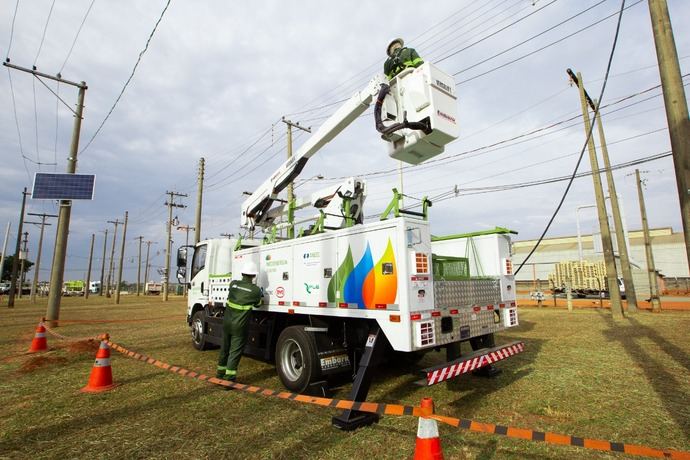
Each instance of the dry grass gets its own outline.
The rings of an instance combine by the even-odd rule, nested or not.
[[[413,452],[417,420],[410,417],[385,417],[376,425],[346,434],[330,427],[331,410],[225,390],[175,375],[113,353],[113,374],[120,387],[102,394],[82,394],[78,390],[86,384],[93,361],[94,345],[87,342],[66,343],[49,336],[50,351],[37,356],[25,354],[45,305],[31,306],[21,300],[13,310],[0,306],[0,458],[142,458],[362,458],[409,458]],[[414,368],[407,365],[387,365],[376,375],[369,400],[416,405],[423,396],[433,396],[438,413],[482,421],[667,448],[690,450],[690,356],[690,312],[643,313],[615,323],[606,312],[595,310],[577,311],[522,309],[520,326],[499,337],[499,342],[522,339],[528,351],[500,364],[503,374],[491,380],[468,376],[424,390],[412,385]],[[85,337],[108,331],[115,342],[159,359],[192,369],[213,372],[218,351],[196,352],[189,343],[184,302],[178,298],[166,304],[159,298],[123,297],[123,303],[116,307],[109,299],[65,299],[61,313],[62,324],[58,331],[68,336]],[[510,459],[614,458],[620,456],[465,432],[448,426],[440,427],[445,458],[476,459]],[[272,366],[246,358],[240,368],[241,381],[271,388],[281,388]],[[431,353],[422,360],[423,366],[442,360],[442,353]],[[336,397],[347,397],[348,388],[342,388]]]

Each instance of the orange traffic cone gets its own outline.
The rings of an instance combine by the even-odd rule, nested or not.
[[[100,345],[96,355],[95,362],[92,368],[89,380],[86,386],[81,389],[82,392],[100,392],[109,390],[117,386],[113,382],[111,365],[110,360],[110,349],[108,344],[109,336],[106,334]]]
[[[442,460],[443,458],[437,423],[436,420],[425,417],[434,413],[434,408],[432,398],[423,398],[421,404],[422,414],[419,419],[417,436],[416,441],[414,457],[415,460]]]
[[[44,324],[44,319],[38,325],[36,329],[35,335],[33,339],[28,352],[33,353],[48,350],[47,344],[46,331]]]

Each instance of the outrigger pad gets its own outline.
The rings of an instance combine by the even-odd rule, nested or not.
[[[357,411],[347,410],[340,415],[332,417],[332,425],[337,428],[344,431],[352,431],[364,426],[372,425],[379,422],[379,415],[374,413],[366,413]]]
[[[494,363],[507,358],[524,351],[524,342],[520,341],[516,341],[507,344],[491,348],[487,348],[481,349],[452,361],[420,370],[420,371],[425,378],[415,382],[417,385],[428,386],[436,384],[464,374],[477,371],[477,375],[491,377],[498,375],[501,371],[494,366]]]

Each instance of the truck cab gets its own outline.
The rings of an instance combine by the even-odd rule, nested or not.
[[[178,278],[181,282],[185,282],[188,267],[189,269],[187,322],[191,329],[192,341],[194,347],[200,350],[206,349],[211,344],[220,345],[220,334],[213,334],[220,331],[215,321],[208,318],[222,319],[222,309],[227,298],[227,292],[211,288],[211,280],[230,280],[232,267],[233,253],[236,249],[252,247],[261,243],[253,240],[243,240],[224,238],[219,238],[201,241],[193,246],[184,246],[179,248],[177,256]]]

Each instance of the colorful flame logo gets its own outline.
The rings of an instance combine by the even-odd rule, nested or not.
[[[371,249],[368,242],[365,252],[355,267],[351,247],[348,246],[348,251],[342,263],[331,280],[328,287],[328,302],[338,302],[357,303],[360,309],[374,309],[377,304],[389,304],[394,303],[397,295],[397,270],[394,252],[389,238],[385,252],[374,265]],[[389,265],[384,275],[384,264]]]

